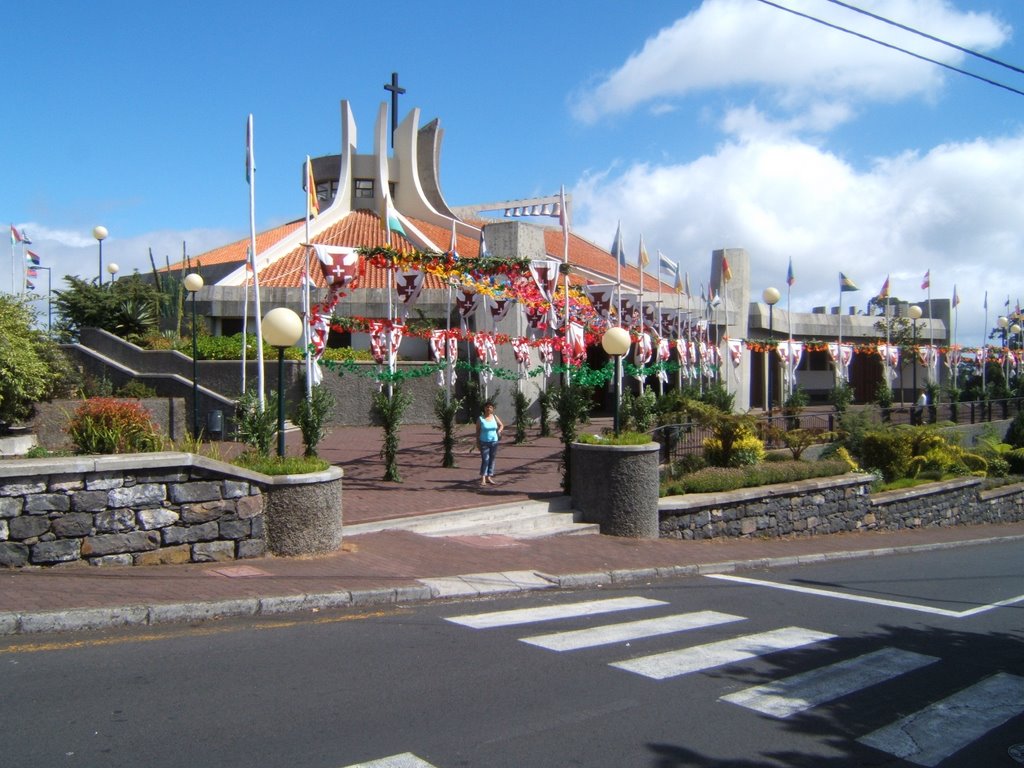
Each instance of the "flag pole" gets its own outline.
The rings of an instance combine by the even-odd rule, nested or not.
[[[981,350],[981,356],[980,365],[982,373],[983,395],[987,389],[986,376],[987,350],[988,346],[987,341],[988,329],[988,312],[987,291],[986,289],[984,300],[984,315],[985,319],[983,329],[983,346]]]
[[[836,375],[837,381],[844,380],[842,370],[842,329],[843,307],[843,294],[842,273],[841,272],[838,311],[838,333],[837,356],[835,363],[836,369]]]
[[[250,243],[250,252],[253,277],[256,346],[257,356],[257,381],[259,405],[261,412],[265,410],[266,404],[265,398],[263,345],[261,305],[257,264],[255,215],[255,175],[253,121],[253,116],[251,112],[248,117],[247,128],[247,164],[249,187]]]
[[[563,256],[564,282],[563,287],[564,293],[563,316],[563,364],[566,360],[565,349],[569,342],[569,261],[569,223],[568,212],[566,208],[564,184],[560,188],[560,203],[559,214],[563,237]],[[571,384],[571,376],[570,367],[566,365],[565,377],[567,386]]]
[[[312,202],[316,193],[312,171],[310,157],[307,153],[305,182],[306,190],[306,212],[304,236],[306,245],[304,250],[302,284],[303,340],[306,381],[306,398],[308,402],[312,397],[312,362],[310,348],[310,317],[309,286],[310,230],[310,223],[313,213]]]

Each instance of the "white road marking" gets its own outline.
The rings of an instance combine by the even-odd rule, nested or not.
[[[401,754],[366,762],[351,765],[343,768],[436,768],[432,764],[425,761],[410,753]]]
[[[880,650],[773,682],[749,688],[721,697],[721,699],[777,718],[784,718],[938,661],[939,658],[893,648],[885,648]]]
[[[672,633],[743,620],[743,617],[712,611],[701,611],[651,619],[607,625],[591,628],[521,638],[521,642],[560,652],[604,645]]]
[[[1014,604],[1024,601],[1024,594],[962,611],[957,611],[912,603],[846,593],[830,590],[793,585],[724,574],[707,574],[707,578],[712,578],[806,594],[815,595],[915,611],[953,618],[965,618],[997,608]]]
[[[707,669],[775,652],[834,638],[834,635],[796,627],[784,628],[688,648],[617,662],[610,665],[654,679],[664,679]]]
[[[654,600],[638,597],[622,597],[532,608],[448,617],[447,621],[477,629],[508,626],[620,611],[666,605],[664,601]]]
[[[947,757],[960,750],[989,731],[1001,725],[1024,710],[1024,678],[1004,673],[999,673],[892,724],[860,738],[859,742],[922,766],[936,766]]]

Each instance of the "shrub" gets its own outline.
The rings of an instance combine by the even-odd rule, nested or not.
[[[273,439],[277,431],[277,420],[276,404],[276,392],[272,390],[265,399],[264,408],[260,408],[259,397],[256,389],[248,389],[236,403],[236,421],[238,438],[251,447],[261,456],[268,456]]]
[[[713,466],[732,467],[753,465],[763,460],[765,455],[764,444],[746,424],[733,425],[723,420],[715,431],[714,436],[706,438],[704,442],[705,459]]]
[[[548,390],[544,389],[538,393],[537,400],[539,411],[539,433],[541,437],[545,437],[550,436],[550,414],[553,407],[552,395]]]
[[[521,444],[526,442],[526,429],[529,422],[528,411],[529,403],[528,399],[524,393],[517,389],[513,396],[514,409],[515,413],[515,427],[514,444]]]
[[[714,407],[723,412],[728,413],[732,412],[734,405],[735,395],[729,392],[722,383],[717,382],[712,384],[701,394],[700,399],[703,402]]]
[[[911,438],[905,431],[891,430],[879,430],[866,433],[863,438],[860,460],[863,466],[880,471],[887,483],[906,475],[913,455]]]
[[[136,379],[133,379],[128,382],[117,389],[115,393],[118,397],[139,399],[157,397],[157,392],[154,388]]]
[[[688,493],[713,493],[771,484],[789,482],[817,477],[827,477],[845,474],[849,471],[848,467],[843,461],[785,461],[759,464],[755,466],[725,468],[721,467],[709,467],[667,483],[663,486],[661,495],[678,495]]]
[[[1004,437],[1003,442],[1008,444],[1014,448],[1024,448],[1024,410],[1015,416],[1008,427]]]
[[[557,419],[563,445],[561,461],[563,491],[567,494],[571,492],[571,444],[577,440],[579,424],[587,418],[593,406],[592,387],[574,382],[554,390],[552,399],[557,415]]]
[[[640,432],[648,431],[654,426],[657,408],[657,397],[650,388],[645,388],[638,396],[628,391],[622,397],[620,416],[621,424],[627,429]]]
[[[412,401],[411,396],[402,391],[400,386],[394,385],[390,398],[386,389],[381,390],[373,395],[373,411],[381,420],[385,432],[380,455],[385,460],[385,468],[384,481],[401,482],[397,459],[399,444],[399,431],[402,419],[406,410]]]
[[[829,397],[830,401],[839,413],[845,413],[850,405],[853,401],[854,392],[852,387],[844,380],[840,379],[835,385],[832,390]]]
[[[325,435],[326,429],[326,421],[334,406],[334,397],[323,384],[312,386],[309,398],[301,398],[296,404],[293,418],[295,423],[299,427],[302,434],[304,446],[304,456],[312,457],[317,455],[316,447]]]
[[[443,434],[442,441],[442,458],[441,467],[446,468],[452,468],[456,466],[456,462],[454,454],[454,449],[456,442],[455,432],[456,416],[462,404],[462,400],[449,396],[444,390],[440,390],[435,394],[434,413],[437,418]]]
[[[153,452],[161,450],[165,442],[156,425],[152,422],[149,412],[138,403],[105,398],[96,398],[85,401],[78,407],[69,424],[67,431],[78,452],[88,454],[111,454]]]
[[[702,455],[694,453],[695,454],[685,454],[673,463],[671,475],[676,476],[694,473],[707,467],[708,463]]]

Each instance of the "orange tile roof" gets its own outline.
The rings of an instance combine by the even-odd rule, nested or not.
[[[243,239],[190,258],[193,263],[197,262],[204,266],[211,266],[220,264],[243,263],[246,259],[250,241],[248,237]],[[304,220],[290,222],[256,234],[256,247],[258,253],[268,248],[293,232],[302,225]],[[179,262],[158,271],[179,271],[184,267],[184,262]]]
[[[312,238],[314,244],[354,247],[366,246],[373,247],[386,245],[380,216],[371,211],[357,209]],[[575,266],[607,276],[609,282],[614,281],[616,273],[616,260],[610,253],[581,237],[570,233],[568,261]],[[260,271],[261,286],[300,287],[307,249],[298,247]],[[220,264],[242,264],[246,259],[249,242],[246,238],[191,258],[205,266]],[[256,234],[257,252],[266,250],[305,224],[301,219]],[[444,251],[450,243],[451,231],[422,220],[407,217],[412,224]],[[389,279],[387,270],[366,265],[358,287],[372,289],[386,289]],[[545,250],[550,257],[561,261],[564,241],[561,229],[547,226],[544,230]],[[479,238],[458,233],[456,246],[459,255],[476,258],[479,254]],[[621,273],[623,282],[633,285],[639,284],[639,270],[634,266],[622,266]],[[401,251],[415,250],[415,246],[403,236],[392,233],[392,246]],[[574,286],[600,281],[575,272],[570,278]],[[313,264],[310,271],[314,283],[321,288],[326,285],[321,271]],[[423,287],[428,290],[444,288],[443,282],[429,274]],[[645,274],[645,290],[657,290],[658,280],[653,275]],[[180,270],[184,264],[180,262],[169,267],[170,272]],[[662,282],[662,290],[672,292],[673,285]],[[472,224],[482,226],[487,222],[482,220]]]

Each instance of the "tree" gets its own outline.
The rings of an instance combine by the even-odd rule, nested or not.
[[[26,302],[15,296],[0,294],[0,356],[0,426],[5,428],[32,415],[34,403],[62,394],[73,385],[73,370],[59,348],[41,332],[34,328],[35,315]]]
[[[131,341],[137,340],[158,326],[162,294],[155,286],[142,280],[139,275],[132,275],[101,285],[73,276],[64,277],[69,289],[54,291],[58,319],[54,326],[59,338],[65,341],[77,341],[82,328],[89,327],[102,329]]]

